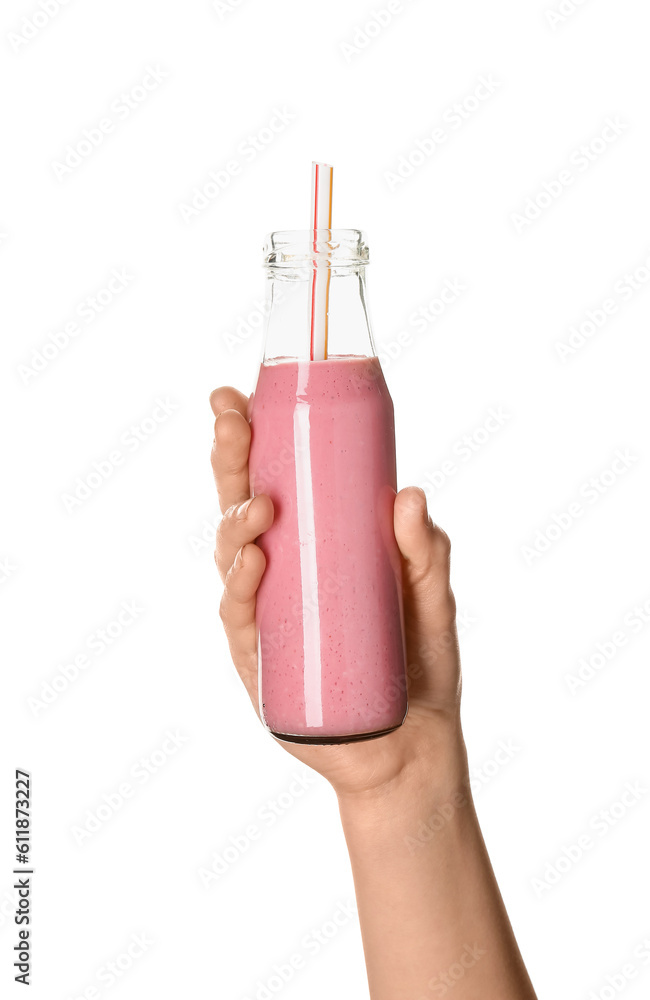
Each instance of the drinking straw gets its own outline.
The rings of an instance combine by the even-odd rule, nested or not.
[[[328,253],[322,253],[318,247],[318,229],[327,230],[327,241],[331,239],[333,170],[331,165],[313,161],[312,166],[312,232],[314,256],[309,305],[310,319],[310,360],[323,360],[327,358],[330,270]]]

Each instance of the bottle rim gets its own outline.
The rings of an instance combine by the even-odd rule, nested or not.
[[[326,229],[310,230],[295,230],[276,231],[267,235],[263,248],[264,256],[264,266],[269,268],[288,267],[294,268],[317,262],[326,263],[333,267],[365,265],[369,263],[369,252],[363,231],[354,229]]]

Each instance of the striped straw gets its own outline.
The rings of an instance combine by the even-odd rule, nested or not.
[[[323,254],[324,259],[314,259],[309,301],[310,323],[310,360],[323,360],[327,358],[330,274],[328,254]],[[333,166],[324,163],[312,162],[312,214],[313,250],[318,256],[318,229],[327,230],[327,239],[329,241],[332,219]]]

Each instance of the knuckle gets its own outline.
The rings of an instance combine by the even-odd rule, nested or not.
[[[242,474],[245,470],[247,466],[247,451],[243,456],[231,455],[227,457],[221,456],[220,469],[224,476],[236,477]]]
[[[217,526],[215,536],[217,550],[222,545],[224,540],[227,536],[232,525],[234,506],[230,506],[225,510]]]
[[[457,605],[455,597],[450,586],[445,595],[443,604],[444,610],[450,622],[454,622],[456,618]]]
[[[242,529],[246,525],[237,519],[236,514],[240,504],[234,504],[227,508],[224,512],[216,530],[215,537],[216,550],[218,555],[227,553],[232,546],[237,546],[241,543]]]
[[[234,503],[229,506],[224,513],[222,519],[222,524],[225,520],[224,531],[234,521],[236,513],[240,504],[238,503]]]

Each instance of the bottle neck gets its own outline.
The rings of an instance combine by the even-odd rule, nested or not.
[[[309,360],[312,340],[314,277],[317,268],[320,280],[327,282],[327,357],[355,356],[376,357],[367,307],[365,274],[369,255],[361,232],[354,230],[319,230],[316,234],[309,231],[273,233],[267,240],[265,262],[267,277],[267,317],[264,356],[265,363],[278,359]],[[322,322],[326,319],[324,313],[316,319]]]

